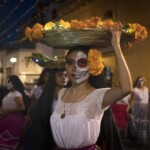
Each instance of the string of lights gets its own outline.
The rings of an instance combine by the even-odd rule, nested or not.
[[[19,0],[17,4],[14,1],[15,5],[13,8],[7,6],[7,8],[4,8],[4,7],[5,5],[3,3],[3,8],[1,9],[0,10],[1,14],[4,14],[4,11],[9,9],[10,13],[1,21],[0,25],[0,29],[2,32],[0,34],[0,43],[1,45],[5,43],[7,44],[11,44],[15,43],[17,35],[18,36],[18,31],[24,32],[20,30],[17,29],[21,28],[19,27],[24,25],[24,22],[26,22],[35,14],[36,10],[36,6],[38,5],[39,1],[40,0],[31,0],[30,2],[26,0]],[[12,20],[13,18],[14,20],[14,21]],[[2,5],[1,3],[0,5]],[[11,12],[10,10],[11,8]]]

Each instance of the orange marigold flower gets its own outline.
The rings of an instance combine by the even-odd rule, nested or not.
[[[44,26],[38,23],[37,23],[31,28],[34,30],[43,30],[44,27],[42,27]]]
[[[114,22],[113,28],[116,30],[121,30],[123,27],[123,25],[119,22]]]
[[[38,41],[42,39],[43,39],[43,34],[41,30],[33,30],[32,35],[32,39],[36,41]]]
[[[82,23],[82,21],[75,20],[71,20],[71,28],[77,30],[81,29]]]
[[[25,35],[27,38],[31,37],[32,31],[33,30],[29,27],[26,27],[25,31]]]
[[[31,28],[30,27],[26,27],[25,32],[26,39],[27,37],[31,43],[33,39],[32,38],[32,32],[33,32]]]
[[[96,16],[94,17],[92,17],[91,20],[96,23],[102,20],[101,19],[101,18]]]
[[[137,23],[136,23],[131,24],[130,22],[129,27],[131,29],[133,29],[134,33],[135,40],[137,41],[141,41],[147,38],[148,33],[145,27]]]
[[[91,75],[96,76],[98,75],[103,71],[104,65],[102,61],[102,57],[101,52],[96,49],[90,49],[88,53],[88,63],[89,71]]]
[[[112,19],[109,19],[105,20],[102,27],[105,29],[108,29],[113,27],[114,25],[114,21],[110,20]]]

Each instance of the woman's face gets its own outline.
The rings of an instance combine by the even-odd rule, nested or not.
[[[9,78],[7,81],[7,89],[9,90],[13,89],[13,85],[11,81],[10,80]]]
[[[44,83],[48,83],[47,82],[49,79],[50,73],[49,72],[45,72],[44,77]]]
[[[87,55],[81,51],[74,51],[70,53],[67,58],[66,63],[66,69],[68,77],[73,84],[75,83],[77,84],[82,83],[82,82],[87,80],[89,77],[89,70],[87,64]]]
[[[67,84],[68,80],[67,76],[66,75],[65,71],[57,71],[56,74],[56,85],[62,88]]]
[[[139,78],[137,82],[137,86],[140,87],[144,86],[144,79],[143,78]]]

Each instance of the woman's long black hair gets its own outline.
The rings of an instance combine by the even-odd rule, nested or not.
[[[14,89],[18,91],[22,94],[25,107],[24,115],[25,114],[26,114],[28,110],[30,103],[30,99],[26,92],[24,91],[26,90],[24,85],[17,75],[10,75],[8,78],[11,82],[13,85]]]
[[[50,69],[50,74],[49,79],[44,88],[42,93],[33,109],[31,110],[30,114],[32,122],[33,130],[33,135],[32,145],[33,145],[32,149],[35,150],[48,150],[53,149],[53,148],[55,145],[54,141],[52,137],[52,134],[50,126],[50,117],[52,113],[52,106],[54,98],[54,95],[56,87],[56,72],[60,71],[64,71],[64,69]]]
[[[50,72],[50,69],[48,68],[44,68],[40,75],[38,82],[37,81],[37,86],[44,85],[45,83],[45,82],[44,78],[45,74]]]

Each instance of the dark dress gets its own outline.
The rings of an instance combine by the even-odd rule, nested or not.
[[[114,120],[111,109],[109,109],[111,108],[107,109],[104,113],[101,124],[101,131],[99,137],[97,141],[97,145],[100,146],[102,150],[124,150],[124,149],[121,138],[120,137],[117,126]]]

